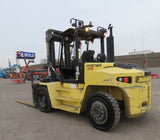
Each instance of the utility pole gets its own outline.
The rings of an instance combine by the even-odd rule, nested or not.
[[[143,32],[142,35],[142,51],[144,51],[144,37],[146,33],[147,32]]]
[[[9,58],[8,60],[9,68],[11,66],[11,62]]]

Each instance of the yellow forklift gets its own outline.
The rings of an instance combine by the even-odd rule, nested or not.
[[[61,31],[50,29],[46,31],[47,56],[48,64],[48,71],[49,77],[36,84],[32,77],[32,91],[34,104],[43,112],[50,112],[56,109],[64,110],[70,112],[79,114],[82,112],[86,112],[90,122],[95,128],[104,131],[114,128],[120,121],[121,112],[124,111],[127,118],[139,117],[151,109],[151,95],[150,72],[141,69],[135,64],[114,63],[114,39],[112,33],[112,27],[110,24],[108,27],[109,36],[106,38],[107,29],[99,26],[96,31],[91,29],[93,26],[91,22],[86,26],[82,20],[72,18],[70,22],[73,27],[63,31]],[[95,39],[100,41],[100,53],[98,53],[96,58],[94,55],[96,48],[91,51],[89,44],[94,43]],[[107,53],[107,58],[105,54],[105,39],[107,45],[106,49]],[[58,53],[58,59],[56,59],[56,53]],[[82,44],[86,47],[82,49]],[[55,46],[58,42],[59,46]]]

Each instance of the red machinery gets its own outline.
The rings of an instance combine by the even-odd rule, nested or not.
[[[28,80],[32,80],[32,78],[40,80],[48,77],[48,71],[44,70],[41,68],[28,68],[28,66],[30,62],[34,62],[33,60],[34,60],[36,55],[34,54],[36,53],[30,52],[17,51],[16,54],[17,58],[16,56],[17,61],[19,59],[24,59],[26,65],[21,72],[17,73],[12,76],[12,78],[15,78],[11,81],[13,82],[20,83],[24,83],[26,79]],[[29,59],[28,63],[27,61],[26,63],[26,59]],[[30,60],[31,58],[32,60]]]
[[[26,65],[25,66],[22,71],[12,76],[16,79],[11,80],[13,81],[12,82],[20,83],[24,83],[27,77],[28,73],[29,72],[25,73],[25,71],[28,66],[30,62],[35,62],[33,61],[35,58],[36,54],[31,52],[29,52],[17,51],[16,54],[16,60],[21,59],[23,59]],[[30,59],[29,60],[27,63],[26,59]]]
[[[151,79],[158,79],[158,75],[156,74],[151,74]]]
[[[34,77],[37,77],[37,79],[40,79],[38,80],[43,79],[48,77],[48,71],[43,71],[43,69],[41,68],[30,68],[26,70],[28,74],[27,76],[27,80],[31,80],[33,74]],[[31,76],[31,74],[32,74],[32,75]]]
[[[12,82],[20,83],[24,83],[26,79],[26,75],[24,78],[24,72],[28,66],[30,62],[34,62],[32,61],[28,61],[26,65],[22,70],[22,71],[17,74],[17,78],[19,79],[13,79]]]

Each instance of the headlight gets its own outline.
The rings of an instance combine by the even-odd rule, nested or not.
[[[87,27],[85,27],[85,31],[88,32],[89,32],[89,28]]]

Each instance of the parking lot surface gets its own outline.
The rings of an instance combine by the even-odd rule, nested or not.
[[[16,104],[16,100],[21,100],[25,101],[32,102],[31,84],[28,80],[25,84],[18,84],[14,83],[9,79],[0,79],[0,140],[159,140],[160,138],[160,79],[152,79],[152,108],[148,113],[141,117],[133,119],[126,119],[123,115],[119,124],[115,129],[110,131],[106,132],[99,131],[92,127],[89,122],[85,114],[78,115],[59,110],[54,111],[51,113],[42,113],[37,109],[33,108],[17,103]]]

